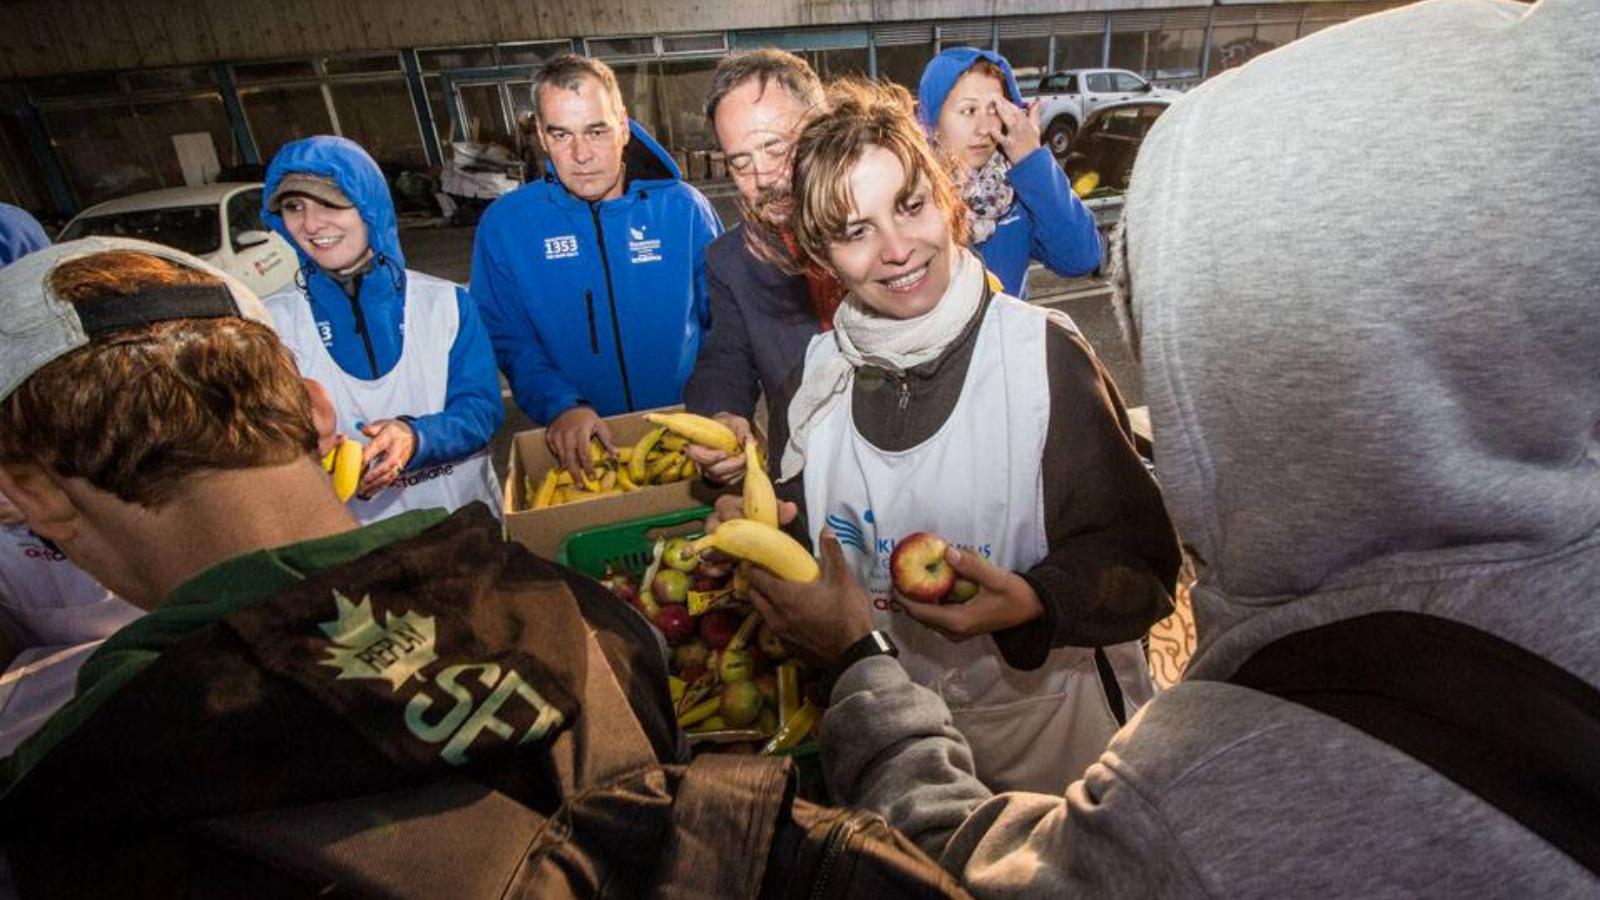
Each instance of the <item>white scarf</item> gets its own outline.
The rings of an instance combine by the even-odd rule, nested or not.
[[[985,266],[971,251],[958,246],[952,259],[950,283],[937,304],[926,313],[910,319],[894,319],[874,313],[853,294],[847,296],[835,314],[831,342],[817,346],[818,362],[804,377],[788,408],[789,439],[781,457],[780,481],[792,478],[802,470],[811,430],[840,402],[847,400],[855,369],[866,364],[899,373],[936,358],[960,335],[973,316],[984,295]]]

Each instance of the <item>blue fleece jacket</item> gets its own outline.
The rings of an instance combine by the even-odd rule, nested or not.
[[[677,165],[637,122],[630,122],[631,139],[624,153],[625,191],[614,199],[591,204],[568,193],[547,163],[545,177],[496,200],[481,217],[475,241],[471,286],[498,359],[521,409],[534,421],[545,425],[572,406],[585,402],[602,416],[679,403],[709,317],[704,260],[706,247],[723,231],[720,221],[705,197],[682,181]]]
[[[374,160],[357,144],[341,137],[317,136],[286,144],[273,158],[266,176],[264,196],[270,197],[285,174],[308,173],[331,178],[354,204],[368,230],[368,239],[374,254],[372,266],[360,277],[354,301],[340,284],[307,255],[286,228],[281,216],[263,209],[262,221],[295,247],[301,265],[297,278],[331,356],[351,378],[371,380],[385,375],[399,361],[404,339],[405,262],[399,242],[396,212],[386,180]],[[466,456],[486,446],[505,418],[489,340],[467,291],[458,287],[459,330],[448,356],[448,387],[443,411],[418,416],[409,410],[393,410],[390,417],[407,419],[417,436],[417,448],[406,469],[413,470]]]
[[[1063,172],[1046,147],[1041,147],[1014,164],[1006,176],[1015,192],[1017,201],[1001,219],[989,239],[974,246],[988,269],[1000,278],[1009,294],[1026,299],[1026,278],[1029,262],[1035,259],[1060,276],[1076,276],[1091,273],[1101,264],[1103,248],[1093,216],[1071,190]],[[936,121],[947,96],[961,76],[980,60],[992,63],[1003,71],[1005,92],[1019,106],[1024,104],[1013,71],[1003,55],[965,46],[944,51],[929,62],[918,86],[918,116],[930,135],[934,133]]]
[[[28,212],[10,204],[0,203],[0,269],[26,254],[50,246],[51,242],[38,221]]]

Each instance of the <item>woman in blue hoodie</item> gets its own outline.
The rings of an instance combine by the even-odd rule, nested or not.
[[[391,194],[379,167],[359,145],[341,137],[319,136],[292,142],[277,152],[266,174],[264,222],[295,245],[301,266],[295,284],[264,299],[281,338],[293,353],[303,375],[321,382],[333,399],[341,434],[364,437],[363,476],[351,508],[366,523],[408,510],[435,507],[453,510],[478,499],[499,511],[499,492],[487,445],[504,418],[493,354],[475,305],[463,287],[405,268]]]
[[[918,93],[917,115],[939,148],[968,170],[961,192],[969,210],[972,246],[990,270],[1000,278],[1007,293],[1026,300],[1027,268],[1036,259],[1058,275],[1075,276],[1091,273],[1101,264],[1102,246],[1092,213],[1074,196],[1059,165],[1041,142],[1037,120],[1025,109],[1013,71],[1003,55],[966,46],[947,50],[932,59],[923,72]]]

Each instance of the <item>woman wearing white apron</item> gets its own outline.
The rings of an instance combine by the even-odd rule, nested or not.
[[[293,353],[303,376],[319,381],[333,398],[341,434],[365,438],[363,477],[351,507],[363,524],[413,509],[440,507],[453,510],[477,500],[499,513],[499,492],[487,445],[505,417],[494,358],[476,310],[466,291],[453,283],[405,269],[392,198],[381,171],[360,146],[341,137],[318,136],[286,144],[274,158],[267,172],[263,221],[295,245],[302,266],[296,284],[264,299],[281,338]]]
[[[1169,611],[1180,551],[1156,489],[1135,451],[1117,391],[1069,320],[996,292],[979,259],[963,245],[965,220],[951,185],[910,114],[909,97],[899,88],[846,85],[835,88],[834,109],[809,125],[799,140],[795,164],[796,234],[808,255],[830,268],[850,291],[831,332],[814,339],[785,417],[789,430],[781,464],[786,490],[803,495],[807,535],[824,550],[825,568],[848,565],[871,607],[872,625],[889,636],[912,679],[943,695],[972,751],[975,773],[991,788],[1058,792],[1096,758],[1120,723],[1153,690],[1138,637]],[[980,584],[979,594],[963,605],[937,606],[906,601],[892,589],[888,560],[898,540],[918,531],[933,531],[964,550],[954,555],[955,569]],[[842,543],[842,556],[831,551],[824,524]],[[804,590],[836,590],[828,579]],[[764,583],[794,601],[792,590]]]

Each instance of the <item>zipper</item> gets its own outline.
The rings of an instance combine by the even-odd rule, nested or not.
[[[823,900],[838,864],[839,857],[843,854],[846,843],[855,830],[854,825],[855,814],[851,814],[830,827],[825,843],[824,853],[816,880],[810,895],[811,900]]]
[[[626,408],[629,412],[635,410],[624,353],[620,325],[615,299],[614,290],[598,203],[591,203],[590,208],[607,288],[607,294],[612,327]]]
[[[904,413],[907,409],[910,397],[908,378],[906,374],[902,372],[896,375],[898,382],[898,399],[897,403],[898,411]]]
[[[363,310],[359,302],[360,291],[363,275],[356,275],[353,294],[349,298],[352,308],[356,332],[361,337],[371,371],[371,379],[377,379],[379,375],[376,364],[375,353]]]
[[[588,326],[592,353],[598,354],[599,350],[593,298],[591,290],[585,290]]]

